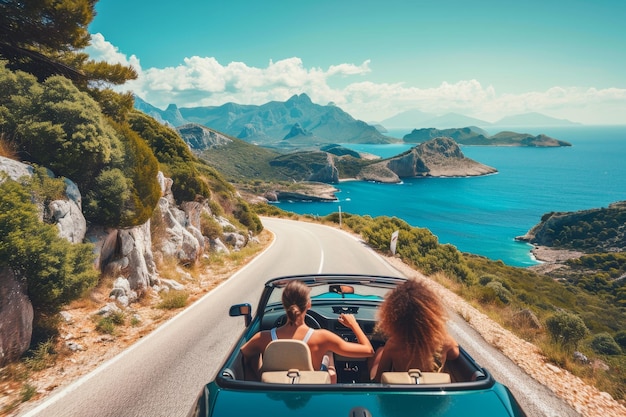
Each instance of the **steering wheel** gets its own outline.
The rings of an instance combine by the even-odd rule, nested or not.
[[[314,329],[321,329],[321,325],[320,324],[311,314],[307,313],[306,312],[305,319],[305,324],[310,327]],[[283,314],[275,321],[274,326],[275,327],[279,327],[283,325],[287,322],[287,315]]]

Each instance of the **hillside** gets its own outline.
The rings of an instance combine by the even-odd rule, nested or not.
[[[626,248],[626,202],[619,202],[610,205],[606,208],[600,208],[570,212],[551,212],[542,216],[541,222],[535,226],[525,235],[517,239],[537,245],[552,247],[558,249],[568,249],[582,251],[586,253],[611,252],[623,252]]]
[[[333,143],[389,143],[396,140],[385,136],[374,127],[362,121],[355,119],[337,106],[316,104],[305,94],[291,96],[286,102],[274,101],[259,105],[242,105],[234,103],[227,103],[220,106],[213,106],[178,109],[173,103],[163,112],[140,99],[136,101],[136,107],[156,118],[164,121],[176,127],[189,123],[197,123],[228,135],[251,143],[280,148],[288,148],[315,146]]]
[[[465,145],[496,146],[515,146],[538,147],[551,147],[572,146],[567,142],[555,139],[543,134],[535,136],[529,134],[506,131],[500,132],[490,137],[487,132],[479,128],[472,126],[473,127],[458,128],[441,130],[433,128],[415,129],[410,133],[403,137],[404,142],[413,143],[420,143],[431,139],[435,137],[443,136],[450,137],[460,144]]]

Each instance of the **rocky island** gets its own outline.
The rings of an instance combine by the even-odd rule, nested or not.
[[[464,145],[495,146],[514,146],[537,147],[553,147],[572,146],[567,142],[555,139],[543,134],[535,136],[529,134],[504,131],[491,136],[484,130],[477,127],[469,127],[439,130],[434,128],[415,129],[410,133],[403,137],[404,141],[410,143],[419,143],[427,141],[433,138],[443,136],[452,138],[458,143]]]

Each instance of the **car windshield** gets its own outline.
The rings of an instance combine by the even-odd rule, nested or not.
[[[365,300],[375,300],[382,301],[387,293],[394,288],[397,284],[396,282],[381,282],[373,280],[369,281],[365,280],[343,281],[313,281],[301,280],[311,288],[310,296],[313,303],[318,300],[335,299],[339,298]],[[281,303],[281,299],[283,290],[288,281],[276,281],[267,302],[267,306],[273,306]]]

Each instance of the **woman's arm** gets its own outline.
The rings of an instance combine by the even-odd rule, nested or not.
[[[260,376],[259,372],[260,368],[260,361],[261,355],[264,349],[261,332],[257,333],[240,348],[243,357],[244,367],[244,375],[246,380],[260,380]]]
[[[374,354],[374,350],[369,339],[368,338],[360,327],[354,315],[350,314],[345,314],[341,313],[338,319],[340,324],[350,328],[357,338],[357,343],[352,343],[344,341],[341,337],[336,337],[342,342],[339,346],[340,351],[334,351],[337,353],[353,357],[369,357]]]

